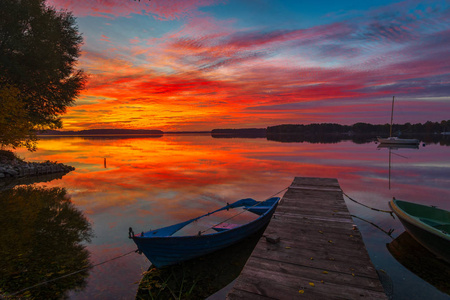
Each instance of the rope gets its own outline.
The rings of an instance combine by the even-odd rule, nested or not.
[[[408,159],[408,157],[402,155],[392,152],[392,154],[396,155],[403,158]]]
[[[79,270],[63,275],[59,277],[44,281],[15,292],[11,294],[7,295],[5,295],[6,298],[11,297],[24,292],[28,290],[39,286],[65,278],[76,274],[93,268],[104,264],[117,259],[138,251],[139,250],[134,250],[118,256],[105,261],[99,263]]]
[[[349,196],[343,191],[342,190],[343,195],[344,195],[350,200],[358,204],[368,208],[372,210],[381,212],[388,213],[395,219],[393,213],[393,211],[382,210],[380,209],[374,208],[359,202],[355,200]]]
[[[364,219],[360,217],[353,215],[350,216],[361,220],[370,224],[386,234],[393,239],[392,234],[394,231],[394,229],[390,229],[389,231],[386,231],[374,223],[370,221]]]
[[[212,228],[224,223],[229,220],[245,212],[248,212],[248,209],[246,210],[244,210],[226,219],[204,230],[200,231],[199,230],[199,235],[200,235],[211,229],[213,229]],[[265,200],[261,202],[259,202],[249,208],[251,208],[261,204],[268,200],[277,195],[285,190],[286,190],[290,187],[287,187],[274,194]]]

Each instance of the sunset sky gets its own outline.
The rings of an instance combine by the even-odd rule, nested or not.
[[[89,76],[86,88],[63,118],[65,131],[98,128],[144,128],[168,131],[181,130],[211,130],[215,128],[233,128],[264,127],[281,124],[303,124],[329,122],[344,124],[363,122],[382,124],[389,123],[392,97],[396,96],[394,123],[437,121],[450,119],[450,3],[444,0],[434,1],[377,1],[346,0],[342,1],[186,0],[47,0],[49,5],[72,11],[84,40],[79,65]]]

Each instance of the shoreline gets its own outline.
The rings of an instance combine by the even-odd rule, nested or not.
[[[34,176],[53,174],[63,173],[65,174],[71,171],[75,170],[75,168],[71,166],[61,163],[48,161],[44,162],[27,162],[13,156],[14,155],[11,151],[9,157],[5,155],[0,157],[0,182],[3,182],[21,178],[36,177]]]

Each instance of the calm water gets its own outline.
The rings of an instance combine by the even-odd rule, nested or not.
[[[60,179],[35,184],[48,190],[54,187],[65,188],[73,204],[73,209],[80,212],[92,226],[93,236],[90,242],[85,242],[91,264],[96,264],[135,249],[134,243],[128,239],[128,229],[131,225],[136,232],[168,225],[194,217],[222,206],[228,202],[247,197],[263,200],[288,186],[295,176],[337,178],[343,191],[357,201],[376,208],[389,210],[388,202],[393,196],[400,199],[423,203],[450,210],[450,147],[436,144],[420,145],[420,149],[378,149],[376,143],[356,144],[350,141],[330,144],[294,143],[282,143],[260,139],[217,139],[207,135],[167,135],[157,138],[146,137],[108,138],[69,137],[43,138],[39,144],[39,150],[34,153],[19,150],[19,155],[30,161],[59,161],[77,168]],[[395,299],[448,299],[448,296],[407,269],[392,256],[385,246],[404,231],[399,221],[387,214],[371,210],[346,199],[350,213],[362,219],[354,218],[362,234],[372,260],[377,269],[383,269],[392,279]],[[142,274],[151,264],[143,255],[132,254],[96,267],[82,278],[75,291],[70,283],[61,293],[67,292],[71,299],[132,299],[136,294]],[[9,226],[16,227],[18,219],[11,219]],[[394,229],[392,237],[382,232]],[[41,265],[50,264],[51,260],[42,259]],[[373,222],[379,229],[365,221]]]

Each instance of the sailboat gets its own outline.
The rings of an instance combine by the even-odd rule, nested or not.
[[[404,139],[392,136],[393,115],[394,105],[394,100],[395,96],[393,96],[392,107],[391,114],[390,133],[390,137],[386,138],[377,137],[377,140],[382,144],[390,144],[390,145],[394,144],[396,145],[401,144],[414,145],[418,145],[420,141],[416,139]]]

